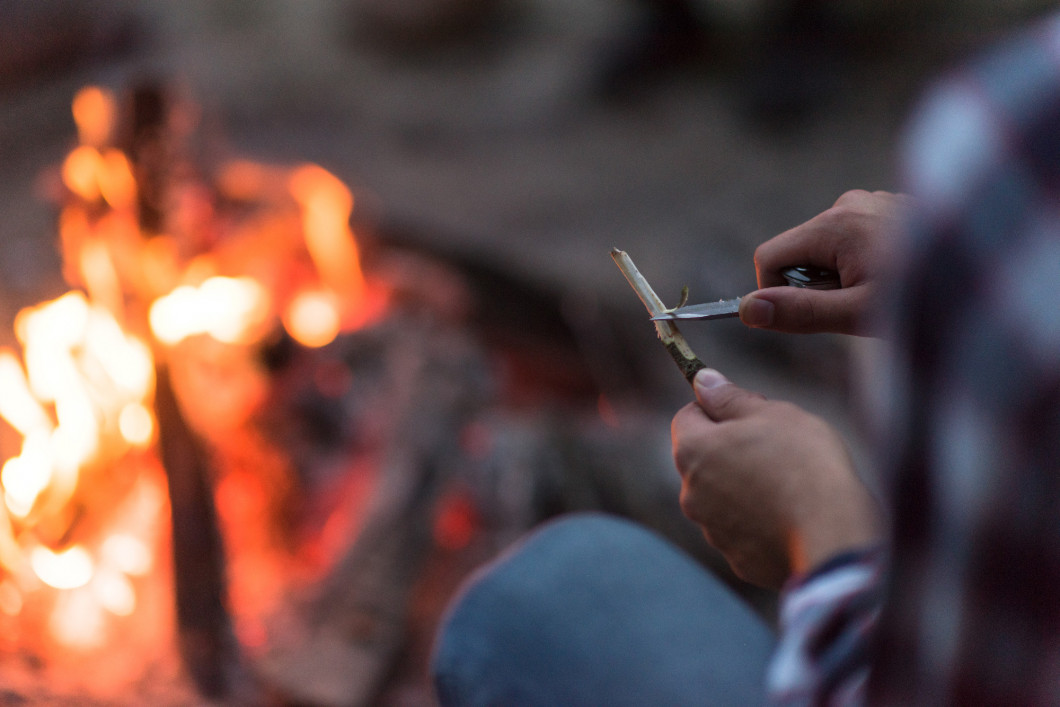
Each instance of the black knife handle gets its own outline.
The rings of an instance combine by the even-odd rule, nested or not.
[[[794,266],[782,270],[781,274],[789,286],[810,289],[824,290],[841,289],[841,284],[839,273],[831,270],[817,268],[809,266]]]

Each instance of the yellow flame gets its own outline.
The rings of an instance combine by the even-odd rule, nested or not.
[[[119,572],[104,569],[97,573],[92,583],[93,594],[103,608],[118,616],[128,616],[134,612],[136,605],[135,592],[133,586],[126,576]]]
[[[284,326],[290,335],[302,345],[313,348],[325,346],[334,340],[340,330],[340,317],[338,304],[334,294],[322,291],[305,291],[295,296],[290,303],[283,319]]]
[[[0,471],[0,480],[4,488],[4,501],[11,514],[20,518],[27,516],[35,504],[38,497],[52,480],[53,468],[49,452],[48,435],[40,430],[29,435],[24,439],[21,454],[6,461]]]
[[[98,239],[85,239],[80,250],[80,274],[92,301],[103,306],[115,316],[120,316],[123,311],[123,296],[118,273],[105,243]]]
[[[48,620],[53,638],[75,646],[99,645],[106,636],[105,612],[126,617],[137,608],[132,577],[149,572],[153,563],[151,534],[159,533],[159,516],[164,514],[164,485],[147,478],[154,467],[141,454],[122,461],[129,448],[147,446],[154,440],[156,423],[150,407],[154,381],[154,364],[150,347],[124,329],[126,297],[169,290],[176,277],[144,284],[162,268],[143,274],[138,270],[146,248],[136,222],[137,185],[130,160],[119,150],[108,147],[116,117],[114,97],[100,88],[89,87],[76,94],[72,109],[81,142],[60,165],[60,178],[74,198],[60,211],[59,231],[66,278],[86,293],[75,291],[18,312],[14,331],[22,347],[21,355],[0,347],[0,417],[23,437],[20,452],[0,465],[0,615],[18,616],[29,605],[30,594],[46,586],[57,590]],[[109,517],[70,525],[80,512],[70,504],[99,504],[96,490],[78,488],[84,471],[95,477],[113,470],[119,476],[117,487],[129,492],[108,509]],[[57,542],[78,542],[60,551],[39,543]],[[134,473],[132,487],[124,480]]]
[[[188,337],[206,334],[223,343],[245,343],[266,318],[268,311],[268,297],[259,283],[249,277],[233,278],[216,276],[208,279],[197,288],[188,285],[180,286],[167,295],[156,300],[150,308],[149,319],[152,332],[159,341],[172,346]]]
[[[26,518],[47,489],[49,507],[59,506],[72,496],[78,485],[79,469],[92,460],[105,448],[119,454],[125,447],[114,444],[144,446],[150,442],[154,428],[153,418],[144,404],[153,389],[153,359],[145,343],[125,333],[111,314],[101,307],[89,304],[82,293],[71,292],[57,299],[20,311],[15,320],[16,334],[24,346],[25,370],[24,376],[13,354],[0,354],[0,414],[24,435],[22,453],[6,462],[0,474],[6,507],[15,518]],[[49,404],[54,408],[54,423],[43,405]]]
[[[63,393],[55,402],[56,417],[58,424],[52,439],[58,460],[69,465],[80,465],[92,459],[99,449],[101,426],[96,407],[82,384]]]
[[[106,375],[106,380],[94,381],[99,388],[112,383],[117,388],[113,392],[123,399],[139,399],[151,390],[153,379],[153,361],[149,348],[142,341],[125,333],[113,317],[103,310],[95,307],[90,313],[86,335],[81,343],[82,354],[90,356]]]
[[[119,415],[119,428],[122,435],[131,445],[138,447],[146,447],[152,439],[154,431],[154,423],[152,415],[142,403],[134,402],[123,407]]]
[[[52,427],[52,423],[45,409],[32,394],[22,366],[12,350],[0,348],[0,415],[19,432],[25,437],[33,430]]]
[[[38,577],[46,584],[57,589],[73,589],[87,585],[92,580],[94,569],[92,559],[87,551],[79,544],[60,552],[55,552],[43,546],[35,547],[30,556],[31,566]]]
[[[117,533],[108,537],[102,545],[100,555],[102,560],[126,574],[137,576],[146,574],[151,569],[153,562],[151,551],[141,539],[127,533]]]

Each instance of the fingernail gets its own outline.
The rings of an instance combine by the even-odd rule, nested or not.
[[[697,387],[709,390],[729,383],[728,379],[718,371],[710,368],[699,370],[694,379],[694,383]]]
[[[741,308],[740,316],[745,324],[752,327],[767,327],[772,324],[774,316],[774,307],[773,303],[767,300],[752,296]]]

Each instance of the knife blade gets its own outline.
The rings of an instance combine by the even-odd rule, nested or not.
[[[651,321],[668,320],[710,320],[737,317],[741,298],[732,298],[707,303],[690,305],[679,307],[654,317]],[[781,273],[789,286],[798,288],[822,290],[840,289],[841,285],[838,273],[833,271],[805,266],[798,266],[784,269]]]
[[[741,298],[719,300],[715,302],[691,305],[675,309],[652,318],[652,321],[667,320],[708,320],[737,317]]]

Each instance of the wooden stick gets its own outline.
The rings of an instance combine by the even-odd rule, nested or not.
[[[686,379],[691,384],[697,372],[706,367],[693,351],[675,324],[669,320],[654,321],[657,334]],[[652,317],[666,313],[668,310],[639,271],[627,253],[612,247],[611,256]],[[683,293],[683,300],[687,295]]]

